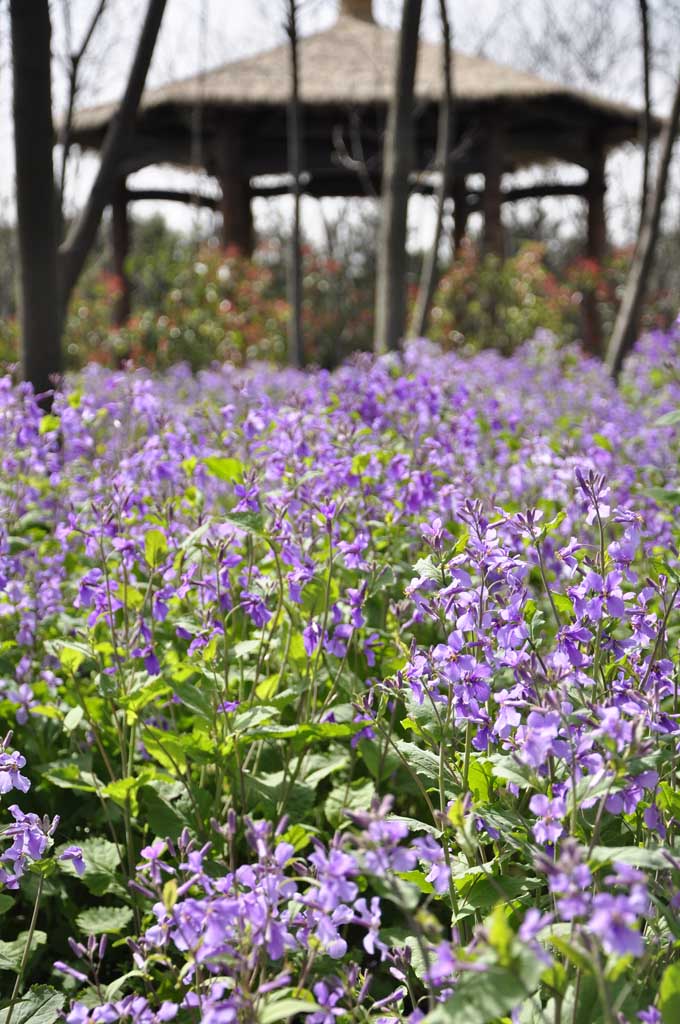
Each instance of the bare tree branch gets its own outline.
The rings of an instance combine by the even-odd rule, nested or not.
[[[63,219],[63,207],[67,166],[72,138],[72,122],[78,88],[78,75],[79,67],[106,6],[107,0],[100,0],[87,29],[81,46],[78,51],[69,54],[68,89],[68,100],[66,116],[61,133],[62,153],[60,176],[58,190],[58,206]],[[64,0],[64,18],[66,27],[67,41],[70,45],[70,0]]]
[[[629,272],[624,293],[607,351],[606,362],[608,368],[616,379],[619,375],[625,357],[634,345],[639,325],[639,313],[652,266],[659,234],[661,214],[666,193],[670,163],[680,120],[680,71],[679,67],[672,110],[662,136],[655,188],[646,205],[643,225]]]
[[[133,131],[136,116],[167,0],[149,0],[144,23],[122,101],[109,126],[101,151],[99,170],[86,204],[80,216],[74,223],[59,251],[60,289],[64,308],[81,271],[96,234],[103,210],[109,201],[118,173],[119,165]]]

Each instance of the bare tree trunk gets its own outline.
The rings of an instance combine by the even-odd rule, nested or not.
[[[111,199],[113,189],[120,172],[119,164],[132,134],[137,111],[166,5],[166,0],[149,0],[144,23],[122,101],[110,124],[101,150],[99,170],[84,209],[72,226],[59,250],[61,303],[64,310],[94,241],[104,208]]]
[[[33,383],[35,393],[43,393],[52,387],[61,372],[61,324],[57,272],[58,216],[52,159],[53,131],[51,96],[51,28],[48,0],[10,0],[13,72],[13,107],[20,278],[21,336],[21,367],[23,378]]]
[[[374,349],[376,353],[398,350],[405,331],[406,309],[406,279],[407,261],[406,244],[408,199],[409,195],[408,178],[412,163],[413,127],[413,102],[419,28],[422,0],[404,0],[393,93],[388,116],[383,152],[383,170],[381,216],[378,244],[378,266],[376,295]]]
[[[439,7],[442,35],[442,63],[443,91],[439,114],[436,164],[440,176],[436,194],[435,229],[431,248],[426,253],[423,260],[419,290],[411,330],[414,337],[423,337],[426,333],[432,301],[437,281],[438,251],[441,238],[445,204],[448,195],[451,178],[450,161],[451,142],[455,137],[453,117],[452,59],[450,25],[447,11],[446,0],[439,0]]]
[[[648,197],[649,187],[650,154],[651,142],[651,113],[650,56],[649,17],[647,0],[639,0],[643,66],[644,98],[644,109],[641,130],[641,142],[643,149],[643,174],[641,190],[640,213],[640,231],[644,222],[645,209]]]
[[[624,293],[607,351],[606,364],[613,376],[618,378],[625,357],[634,345],[638,331],[640,310],[653,260],[659,233],[661,214],[667,186],[669,168],[680,119],[680,68],[679,71],[671,114],[662,134],[655,187],[646,206],[643,226],[628,275]]]
[[[288,146],[288,168],[292,181],[293,217],[288,260],[288,295],[290,310],[288,329],[288,361],[291,366],[300,367],[304,365],[305,359],[302,326],[302,296],[303,282],[300,222],[301,189],[300,185],[301,163],[301,128],[299,84],[297,20],[297,0],[288,0],[288,12],[286,28],[289,39],[291,86],[287,116]]]

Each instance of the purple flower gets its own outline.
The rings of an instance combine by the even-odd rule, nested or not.
[[[592,914],[588,923],[588,930],[600,938],[605,952],[621,956],[630,955],[637,957],[644,955],[644,944],[642,934],[636,926],[639,915],[639,908],[626,895],[612,895],[608,893],[599,893],[593,898]]]
[[[61,861],[70,861],[79,876],[84,874],[86,866],[83,856],[83,852],[80,847],[71,845],[66,848],[60,855],[58,859]]]
[[[25,758],[17,752],[11,753],[4,750],[0,754],[0,794],[4,794],[15,788],[24,793],[28,791],[31,785],[29,780],[25,776],[21,774],[21,770],[26,764]]]

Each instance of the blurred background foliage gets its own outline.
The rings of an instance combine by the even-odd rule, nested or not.
[[[112,313],[121,284],[112,271],[106,224],[71,304],[65,334],[66,365],[73,370],[92,360],[112,367],[127,361],[159,369],[184,360],[194,369],[229,360],[239,365],[258,359],[285,362],[288,309],[286,297],[286,234],[284,224],[275,224],[259,241],[253,261],[224,251],[213,237],[197,238],[171,229],[160,214],[135,221],[127,272],[133,284],[132,316],[123,326],[112,325]],[[602,267],[582,258],[579,238],[562,239],[554,224],[540,216],[508,230],[508,259],[482,258],[474,238],[467,240],[458,256],[442,265],[432,312],[430,338],[446,347],[470,351],[491,347],[508,354],[539,330],[551,331],[564,343],[580,338],[584,295],[595,292],[606,336],[611,329],[631,253],[625,249],[614,250]],[[304,324],[311,362],[331,369],[355,350],[370,350],[372,344],[377,216],[372,212],[360,219],[338,217],[325,225],[324,245],[305,245]],[[670,234],[661,241],[661,252],[644,311],[643,330],[667,326],[677,314],[672,297],[680,287],[680,268],[673,257],[680,239]],[[19,359],[13,231],[0,226],[0,355],[0,362],[9,366]],[[415,299],[421,254],[411,253],[409,287],[411,302]]]

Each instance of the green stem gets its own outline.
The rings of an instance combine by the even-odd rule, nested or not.
[[[20,965],[11,995],[5,1024],[11,1024],[12,1017],[14,1008],[16,1004],[25,969],[30,953],[33,936],[35,931],[44,882],[43,876],[40,876],[29,929]]]

